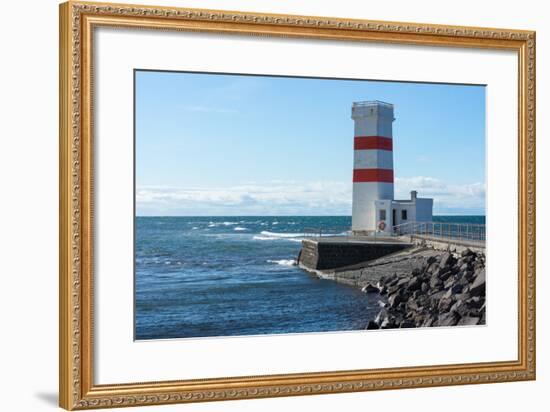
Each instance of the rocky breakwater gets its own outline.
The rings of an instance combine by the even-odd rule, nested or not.
[[[367,329],[383,329],[485,324],[485,255],[466,249],[460,255],[455,255],[450,252],[425,257],[407,274],[383,276],[376,285],[369,283],[362,288],[365,293],[378,293],[386,297],[386,303],[374,320],[369,321]]]

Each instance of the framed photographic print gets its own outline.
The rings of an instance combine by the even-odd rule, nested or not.
[[[60,405],[67,409],[84,409],[530,380],[535,379],[535,32],[528,31],[98,3],[70,2],[60,5]]]

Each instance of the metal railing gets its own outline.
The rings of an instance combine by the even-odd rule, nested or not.
[[[355,102],[353,103],[353,107],[367,107],[374,106],[378,105],[390,108],[393,108],[393,104],[388,103],[377,100],[371,100],[369,101],[365,101]]]
[[[486,225],[480,224],[441,222],[408,222],[393,227],[393,236],[406,235],[420,235],[450,239],[477,241],[486,241]]]
[[[351,236],[351,231],[349,227],[339,226],[329,227],[308,227],[304,228],[304,237],[344,237]]]

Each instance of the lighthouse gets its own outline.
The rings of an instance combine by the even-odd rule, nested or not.
[[[368,234],[374,232],[391,232],[393,227],[399,224],[414,221],[432,221],[433,199],[417,198],[417,191],[411,191],[411,198],[406,200],[394,200],[393,132],[394,108],[393,104],[378,101],[353,102],[351,116],[354,121],[354,154],[353,177],[352,226],[353,234]]]
[[[378,226],[389,225],[381,221],[387,221],[387,215],[377,223],[373,208],[376,200],[394,200],[393,146],[392,124],[394,120],[394,110],[393,105],[377,101],[353,102],[352,111],[352,118],[354,122],[354,158],[353,181],[352,226],[354,232],[374,230]]]

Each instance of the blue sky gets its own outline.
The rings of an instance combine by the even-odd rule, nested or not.
[[[395,184],[396,198],[407,198],[410,190],[419,190],[419,196],[434,197],[434,214],[485,214],[485,87],[477,86],[253,76],[136,71],[136,202],[138,215],[349,215],[351,211],[351,183],[353,163],[353,122],[350,117],[352,101],[381,100],[394,104],[396,120],[393,125]]]

